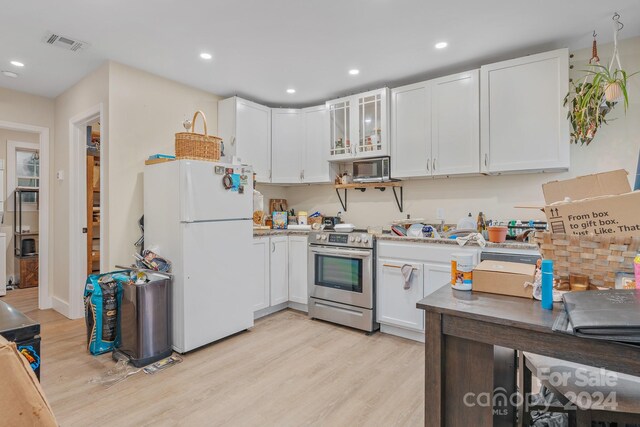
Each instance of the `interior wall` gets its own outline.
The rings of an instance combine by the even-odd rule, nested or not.
[[[76,283],[70,278],[69,261],[71,257],[69,219],[68,213],[70,200],[69,163],[71,145],[69,131],[70,121],[73,117],[86,112],[98,105],[103,104],[103,119],[101,123],[104,129],[109,122],[108,113],[109,101],[108,97],[109,69],[108,63],[105,64],[60,95],[55,100],[55,138],[57,142],[52,151],[55,166],[51,168],[54,175],[58,171],[64,171],[65,179],[52,181],[52,204],[54,212],[54,231],[51,239],[54,243],[54,249],[51,257],[55,265],[53,296],[59,303],[64,305],[69,303],[69,292],[70,286],[77,286],[83,289],[85,283]],[[85,212],[84,206],[80,209]]]
[[[626,116],[621,104],[611,113],[609,123],[600,129],[595,140],[588,146],[571,146],[571,164],[568,172],[494,176],[460,177],[437,179],[419,179],[409,180],[404,183],[404,213],[398,212],[391,189],[383,193],[369,189],[365,193],[349,190],[348,210],[342,218],[361,227],[371,225],[387,225],[394,219],[406,218],[407,213],[414,218],[436,219],[437,208],[442,208],[447,222],[455,222],[470,212],[475,217],[479,211],[485,212],[487,218],[498,219],[544,219],[544,214],[536,210],[515,209],[516,205],[544,205],[541,184],[550,181],[621,168],[629,171],[631,185],[635,174],[640,146],[640,74],[628,81],[630,103]],[[288,200],[290,207],[311,212],[316,210],[333,215],[342,209],[334,189],[331,185],[292,186],[280,191]],[[640,70],[640,36],[619,42],[620,57],[623,67],[630,73]],[[570,74],[575,79],[580,77],[591,55],[591,49],[583,49],[575,52],[570,62],[574,67]],[[599,46],[599,55],[603,63],[611,59],[613,44]]]
[[[138,220],[143,215],[143,180],[144,160],[150,155],[158,153],[174,154],[174,134],[185,130],[181,123],[187,118],[191,119],[196,110],[202,110],[207,118],[208,132],[215,135],[217,131],[217,103],[220,97],[128,66],[111,62],[110,67],[110,78],[109,171],[111,192],[108,202],[109,208],[109,265],[128,263],[132,261],[132,254],[135,250],[133,245],[140,235]],[[200,120],[196,126],[196,132],[203,132]],[[162,183],[158,183],[157,191],[162,191]]]
[[[50,149],[52,153],[55,145],[55,130],[54,99],[33,95],[4,88],[0,88],[0,121],[4,121],[42,127],[48,128]],[[53,254],[55,237],[54,228],[54,209],[52,208],[49,217],[49,254]],[[48,275],[49,294],[52,294],[53,288],[55,265],[53,256],[49,256]],[[13,234],[10,225],[5,221],[1,230],[7,234],[7,240],[11,239]],[[54,159],[53,154],[49,158],[50,182],[53,182],[54,172]],[[39,142],[38,134],[25,132],[25,137],[36,138],[28,141]],[[51,186],[50,201],[50,208],[55,200],[54,186]],[[7,262],[7,274],[10,274],[13,263]],[[4,148],[0,148],[0,153],[6,157],[6,144]],[[15,139],[0,136],[0,141],[5,144],[7,139]],[[9,248],[14,247],[11,241]]]
[[[4,178],[4,188],[2,189],[4,197],[4,215],[0,227],[0,231],[6,234],[7,243],[6,256],[6,270],[7,280],[12,276],[19,274],[19,269],[15,265],[15,258],[13,249],[14,241],[13,224],[14,226],[13,194],[8,194],[7,189],[7,141],[15,141],[35,143],[39,143],[39,135],[35,133],[12,131],[0,129],[0,158],[4,163],[4,170],[2,171]],[[23,226],[29,226],[32,231],[37,231],[39,227],[38,221],[39,217],[37,211],[23,211],[23,218],[22,222]]]

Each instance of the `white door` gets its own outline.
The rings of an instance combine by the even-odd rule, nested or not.
[[[183,343],[182,352],[188,351],[238,332],[253,326],[253,316],[249,271],[247,267],[247,250],[252,244],[249,221],[223,221],[213,222],[190,223],[182,225],[183,241],[183,279],[182,288],[183,301],[173,301],[174,323],[176,317],[183,319],[181,328],[174,328],[174,338]]]
[[[288,273],[289,293],[289,301],[307,305],[308,301],[308,279],[307,275],[308,251],[308,238],[305,236],[289,236],[288,251],[288,265],[289,269]]]
[[[419,331],[424,331],[424,312],[416,307],[417,302],[423,298],[423,272],[421,264],[395,259],[383,259],[378,259],[377,300],[377,322]],[[400,268],[405,264],[409,264],[414,268],[408,289],[405,289],[405,281]]]
[[[357,142],[353,140],[352,119],[353,98],[349,97],[327,102],[326,106],[329,116],[329,151],[328,160],[340,160],[349,159],[354,156],[354,145]]]
[[[328,112],[325,105],[307,108],[302,110],[304,118],[304,149],[302,173],[303,182],[308,183],[317,183],[332,182],[329,163],[327,157],[327,145],[329,125],[328,122]]]
[[[288,240],[287,236],[277,236],[271,238],[270,244],[271,248],[270,259],[270,305],[273,306],[278,304],[288,302],[288,296]]]
[[[388,88],[384,88],[359,94],[354,97],[352,113],[353,121],[352,132],[355,132],[353,138],[352,144],[355,143],[355,155],[358,157],[375,157],[388,155],[388,142],[389,124],[388,114],[389,110],[388,106],[389,92]]]
[[[480,166],[479,89],[479,69],[467,72],[432,80],[432,172],[433,176],[479,173]]]
[[[242,162],[253,166],[256,175],[256,179],[260,182],[270,182],[271,176],[271,112],[270,108],[239,98],[237,98],[236,111],[236,153],[241,158]]]
[[[423,297],[425,297],[444,286],[449,286],[451,278],[451,269],[450,264],[440,263],[424,263],[424,292]]]
[[[431,87],[428,81],[394,89],[391,91],[392,125],[392,153],[391,158],[392,164],[391,173],[392,177],[397,178],[431,176]]]
[[[250,276],[249,282],[251,287],[252,294],[251,299],[253,312],[269,307],[270,301],[270,240],[268,236],[253,239],[251,258],[251,268],[248,269]]]
[[[223,184],[223,174],[216,173],[216,167],[227,168],[229,165],[204,161],[186,160],[179,160],[180,185],[181,221],[186,222],[248,218],[252,218],[253,206],[253,188],[252,171],[250,167],[234,166],[234,170],[240,180],[245,179],[243,192],[226,189]],[[174,166],[161,164],[156,166],[168,168]],[[161,191],[162,183],[158,183],[158,187]]]
[[[567,119],[567,110],[563,105],[563,100],[568,90],[568,49],[558,50],[488,65],[481,67],[481,123],[482,171],[489,173],[498,172],[555,169],[569,169],[569,123]]]
[[[305,118],[300,109],[272,109],[272,183],[298,183],[302,182],[302,172],[303,168],[302,163],[305,142],[304,121]]]

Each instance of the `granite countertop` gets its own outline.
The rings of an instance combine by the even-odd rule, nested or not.
[[[439,239],[429,238],[407,237],[385,234],[376,236],[377,241],[394,241],[410,243],[431,244],[458,245],[457,241],[453,239]],[[535,244],[510,241],[503,243],[495,243],[487,242],[485,248],[508,249],[533,250],[538,250],[538,246]],[[472,241],[467,243],[465,247],[480,247],[477,243]]]
[[[392,241],[408,243],[429,244],[454,245],[458,246],[457,240],[451,239],[441,239],[397,236],[389,234],[376,235],[377,241]],[[253,237],[274,236],[307,236],[310,231],[301,230],[275,229],[261,230],[257,229],[253,231]],[[537,244],[508,241],[504,243],[495,243],[487,242],[485,248],[496,249],[534,250],[538,250]],[[477,243],[472,241],[467,243],[465,247],[480,247]]]
[[[286,236],[292,235],[301,236],[307,236],[310,231],[302,230],[277,229],[267,229],[263,230],[259,229],[253,229],[253,237],[272,236],[279,236],[277,235]]]

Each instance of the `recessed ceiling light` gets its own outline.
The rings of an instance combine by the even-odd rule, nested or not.
[[[18,77],[18,74],[10,71],[2,70],[4,71],[1,71],[2,74],[7,77],[16,78]]]
[[[24,63],[17,61],[16,62],[15,60],[10,62],[11,64],[17,67],[24,67]]]
[[[436,43],[435,46],[436,49],[443,49],[447,47],[448,45],[448,43],[446,42],[438,42],[440,43]]]
[[[200,58],[207,60],[208,60],[212,59],[212,55],[209,53],[204,52],[200,54]]]
[[[350,71],[349,69],[349,74],[352,75],[358,75],[360,71],[357,69],[351,69]]]
[[[286,92],[290,94],[294,94],[296,91],[295,89],[291,88],[289,89],[287,89]]]

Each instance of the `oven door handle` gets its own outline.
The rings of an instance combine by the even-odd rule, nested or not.
[[[338,250],[332,249],[328,250],[310,249],[310,252],[317,254],[324,255],[340,255],[349,257],[364,258],[372,257],[372,253],[367,251]]]

